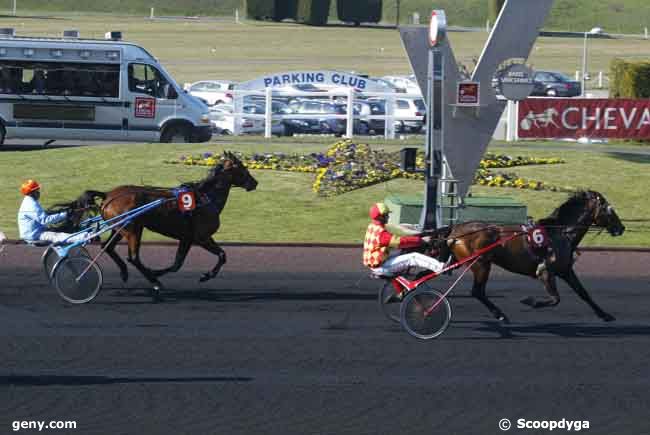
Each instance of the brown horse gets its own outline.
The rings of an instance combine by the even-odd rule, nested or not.
[[[578,191],[548,217],[537,222],[545,227],[551,241],[555,257],[548,269],[539,276],[550,296],[541,300],[530,296],[520,302],[535,308],[558,305],[560,298],[556,284],[556,276],[565,281],[595,312],[603,321],[612,321],[616,319],[601,309],[593,300],[578,278],[573,268],[576,257],[576,249],[591,226],[605,228],[612,236],[621,236],[625,229],[614,209],[600,193],[592,191]],[[493,263],[511,272],[536,278],[537,267],[540,261],[529,247],[527,237],[517,237],[512,240],[490,251],[479,259],[472,267],[474,278],[472,294],[488,308],[497,319],[507,324],[508,320],[504,313],[486,297],[486,286]],[[522,230],[521,226],[501,226],[478,222],[469,222],[453,226],[448,237],[448,246],[456,259],[461,260],[479,249]]]
[[[241,187],[248,191],[255,190],[257,183],[243,163],[233,153],[224,153],[222,163],[211,169],[207,177],[202,182],[183,184],[184,188],[193,191],[196,199],[196,209],[190,212],[180,212],[176,199],[174,189],[148,186],[120,186],[108,192],[87,191],[80,197],[87,200],[86,206],[92,205],[96,196],[103,200],[99,209],[104,220],[114,218],[136,208],[160,199],[169,199],[166,203],[139,216],[122,228],[118,227],[111,233],[111,237],[102,246],[120,269],[120,276],[125,283],[128,279],[128,272],[126,264],[115,251],[115,246],[122,238],[126,239],[128,246],[128,261],[153,284],[152,295],[156,301],[161,299],[160,292],[162,285],[157,278],[167,273],[178,271],[182,266],[191,246],[197,244],[218,257],[218,263],[200,278],[201,282],[214,278],[226,262],[226,253],[211,237],[220,227],[219,216],[226,204],[231,187]],[[170,267],[160,270],[152,270],[143,265],[139,256],[142,234],[145,228],[168,237],[179,240],[175,261]]]

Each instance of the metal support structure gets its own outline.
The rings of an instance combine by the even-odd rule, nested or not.
[[[429,52],[427,84],[427,104],[428,112],[426,128],[426,142],[425,159],[426,163],[425,182],[425,196],[422,214],[420,220],[420,227],[424,230],[437,229],[441,225],[440,206],[440,181],[442,177],[444,153],[443,139],[444,135],[444,118],[441,119],[440,130],[436,129],[435,120],[436,116],[435,111],[437,97],[443,101],[440,107],[444,107],[444,94],[436,95],[435,88],[435,74],[437,58],[442,62],[441,68],[442,72],[441,82],[444,83],[444,58],[438,47],[433,47]],[[444,117],[444,112],[439,115]]]
[[[445,155],[454,178],[458,180],[458,192],[461,199],[466,195],[474,179],[475,173],[506,105],[505,101],[498,99],[492,88],[492,81],[496,72],[500,66],[514,59],[527,59],[542,26],[552,7],[554,0],[506,0],[488,38],[475,68],[470,77],[471,81],[480,83],[480,115],[477,119],[474,111],[459,110],[453,118],[454,107],[446,103],[439,111],[446,115],[444,131]],[[429,38],[430,28],[402,26],[400,30],[403,43],[420,87],[424,94],[427,88]],[[443,40],[438,47],[444,56],[446,79],[442,86],[442,92],[449,103],[455,100],[457,83],[465,78],[458,73],[458,67],[449,40]]]

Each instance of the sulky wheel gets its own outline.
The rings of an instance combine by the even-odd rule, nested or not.
[[[80,304],[89,302],[97,296],[102,285],[103,278],[101,269],[93,260],[85,256],[77,256],[62,258],[56,265],[52,273],[52,279],[59,294],[64,300],[74,304]]]
[[[48,280],[52,281],[52,274],[57,262],[61,259],[53,246],[49,246],[43,254],[42,258],[42,262],[45,274]],[[83,246],[79,246],[71,248],[68,252],[68,257],[72,257],[83,256],[90,258],[90,254],[88,252]]]
[[[391,280],[386,280],[384,285],[379,289],[378,296],[378,301],[381,311],[388,319],[398,323],[400,322],[400,301],[395,301],[386,303],[390,296],[396,292]],[[430,272],[415,268],[410,268],[401,275],[410,280],[415,280]]]
[[[417,290],[410,293],[405,297],[402,303],[400,312],[402,325],[407,332],[416,338],[425,339],[431,339],[439,336],[448,328],[451,318],[451,307],[447,298],[437,291],[432,289],[426,283],[419,286]]]

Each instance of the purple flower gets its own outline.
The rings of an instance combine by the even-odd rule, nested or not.
[[[181,162],[182,161],[186,160],[186,156],[182,155],[180,158]]]
[[[205,152],[203,155],[203,158],[207,159],[208,158],[213,156],[213,154],[209,152]]]

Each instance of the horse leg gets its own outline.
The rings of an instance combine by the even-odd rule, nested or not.
[[[142,275],[153,284],[153,287],[151,293],[155,302],[161,301],[162,299],[160,292],[162,288],[162,284],[156,279],[151,270],[145,267],[140,260],[139,255],[140,244],[143,230],[143,226],[135,226],[134,228],[127,232],[128,252],[129,251],[128,261],[135,266]]]
[[[159,277],[165,274],[172,272],[177,272],[181,268],[192,245],[192,239],[180,239],[177,251],[173,265],[165,269],[157,270],[153,270],[152,273],[155,277]]]
[[[491,267],[490,263],[478,262],[472,268],[474,276],[474,281],[472,291],[472,295],[476,298],[488,308],[495,318],[504,323],[509,323],[509,320],[501,310],[486,297],[486,286],[489,276]]]
[[[113,230],[107,242],[102,245],[102,249],[105,249],[105,251],[118,267],[120,271],[120,276],[123,282],[127,283],[128,279],[128,269],[126,263],[122,259],[115,251],[115,247],[117,244],[123,237],[121,233],[117,233]]]
[[[523,299],[520,301],[522,304],[530,306],[534,308],[539,308],[558,305],[560,301],[560,297],[557,288],[555,275],[552,275],[547,269],[541,274],[540,279],[544,285],[550,297],[549,298],[539,299],[531,296]]]
[[[204,282],[213,278],[218,274],[223,265],[225,265],[227,260],[225,251],[211,238],[207,238],[209,239],[199,242],[200,246],[218,257],[218,261],[211,271],[204,274],[200,277],[200,282]]]
[[[571,267],[567,272],[559,276],[578,294],[578,296],[581,298],[587,303],[602,320],[607,321],[612,321],[616,320],[615,317],[607,313],[595,303],[576,275],[574,270]]]

